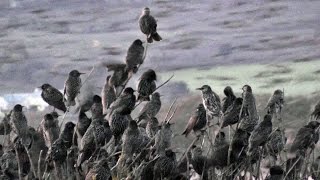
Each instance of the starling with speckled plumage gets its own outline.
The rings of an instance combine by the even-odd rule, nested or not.
[[[314,108],[313,112],[311,113],[311,117],[313,117],[317,120],[319,120],[320,118],[320,101],[319,101]]]
[[[64,128],[58,137],[64,141],[66,147],[69,148],[72,146],[73,141],[73,137],[75,124],[72,122],[67,122],[64,127]]]
[[[49,84],[43,84],[41,87],[42,91],[41,95],[42,99],[46,102],[51,106],[64,112],[66,112],[67,109],[64,103],[64,99],[63,95],[60,91]]]
[[[107,180],[111,179],[111,173],[109,168],[108,161],[107,159],[101,159],[90,169],[85,178],[85,180]]]
[[[242,109],[240,116],[243,117],[240,122],[239,127],[239,128],[248,132],[252,132],[257,124],[258,124],[259,117],[257,112],[256,105],[255,97],[254,97],[251,86],[247,85],[244,85],[242,89],[243,90],[242,97],[243,98]]]
[[[272,166],[270,169],[270,175],[269,175],[264,179],[267,180],[282,180],[284,178],[285,172],[281,166]]]
[[[161,155],[154,165],[154,176],[153,176],[155,180],[169,178],[173,173],[174,172],[177,165],[176,160],[176,155],[171,149],[167,149],[169,150],[166,150],[164,155]]]
[[[259,125],[253,130],[249,139],[249,147],[248,151],[249,153],[256,149],[260,146],[262,146],[267,142],[268,138],[272,131],[272,116],[268,114],[266,116],[265,114],[263,121],[261,121]]]
[[[239,115],[241,110],[243,99],[241,98],[236,98],[236,99],[233,103],[233,105],[229,106],[229,107],[224,113],[222,119],[222,124],[221,128],[227,127],[227,126],[235,124],[239,122]]]
[[[125,111],[120,112],[116,111],[114,111],[111,115],[109,119],[108,119],[111,131],[112,131],[114,138],[116,147],[118,145],[125,130],[127,129],[129,121],[132,119],[130,115],[130,111],[125,112]]]
[[[141,17],[140,15],[139,22],[140,29],[146,36],[147,34],[147,39],[148,43],[152,43],[154,39],[156,41],[160,41],[162,40],[161,36],[157,33],[157,22],[154,17],[150,15],[150,9],[147,7],[145,7],[142,12]]]
[[[165,123],[161,128],[156,135],[155,140],[155,145],[154,145],[156,150],[156,154],[160,155],[164,155],[167,148],[170,148],[172,139],[173,132],[171,128],[171,124],[169,123]]]
[[[278,154],[282,151],[286,143],[285,139],[287,138],[283,137],[284,133],[281,132],[280,128],[277,128],[270,136],[268,140],[267,145],[268,153],[276,159]]]
[[[63,142],[65,141],[60,138],[58,138],[53,144],[49,150],[48,153],[47,157],[47,161],[51,162],[51,161],[55,162],[60,165],[62,165],[65,161],[67,157],[67,152],[68,148],[67,148],[65,143]]]
[[[233,105],[235,100],[236,100],[236,96],[235,96],[233,91],[231,87],[229,86],[227,86],[226,88],[225,86],[224,93],[226,97],[224,99],[223,97],[222,104],[222,113],[225,113],[229,107]]]
[[[59,134],[60,130],[59,131],[59,126],[55,121],[53,116],[51,115],[53,114],[46,114],[40,124],[39,131],[39,132],[43,134],[43,137],[45,141],[47,147],[50,148],[55,141],[59,138]]]
[[[202,94],[202,96],[203,104],[206,110],[207,115],[209,119],[208,118],[209,123],[214,117],[220,117],[221,113],[221,102],[219,96],[213,91],[209,85],[204,85],[200,88],[197,88],[197,90],[201,90]]]
[[[278,90],[275,90],[273,94],[268,101],[267,106],[266,106],[268,114],[277,115],[280,113],[281,113],[281,111],[284,105],[284,100],[283,93],[280,89],[276,89]]]
[[[123,134],[122,139],[122,154],[129,158],[133,157],[134,153],[136,153],[140,151],[142,147],[141,147],[143,140],[143,138],[140,132],[137,124],[136,121],[132,120],[129,123],[128,127]]]
[[[15,105],[12,111],[10,118],[10,123],[13,131],[18,137],[22,139],[22,144],[26,146],[29,146],[31,143],[31,139],[28,134],[28,123],[26,117],[22,111],[23,106],[20,105],[20,104],[16,104],[18,105]]]
[[[16,153],[18,157],[18,160],[21,166],[21,173],[22,177],[24,177],[28,175],[30,171],[31,167],[31,165],[27,152],[25,148],[21,143],[22,142],[18,141],[13,145],[15,146],[15,150],[17,151]]]
[[[19,179],[18,168],[18,163],[15,152],[14,150],[8,149],[8,150],[4,152],[4,153],[0,158],[0,164],[1,170],[10,180],[15,179]]]
[[[85,73],[81,73],[77,70],[72,70],[69,74],[67,79],[65,82],[64,87],[64,91],[65,103],[67,107],[72,106],[73,106],[76,104],[75,100],[76,96],[80,93],[80,89],[82,85],[81,84],[81,80],[80,75],[84,74]]]
[[[110,115],[114,112],[113,111],[123,112],[123,111],[131,113],[132,110],[134,109],[136,101],[136,98],[134,94],[134,90],[130,87],[127,87],[123,92],[110,106],[108,114]]]
[[[138,122],[144,119],[148,119],[157,115],[158,112],[160,111],[161,107],[160,93],[156,92],[152,94],[151,99],[150,101],[146,103],[144,107],[143,107],[139,113],[138,118],[137,116]]]
[[[189,133],[193,130],[194,132],[198,132],[199,131],[206,126],[207,121],[206,116],[206,111],[203,105],[204,104],[199,104],[196,110],[190,118],[184,132],[181,134],[184,135],[187,137]]]
[[[84,112],[80,112],[79,114],[78,121],[76,125],[76,130],[79,137],[80,138],[82,138],[83,134],[84,135],[91,123],[91,119],[87,117],[87,116]]]
[[[93,98],[93,103],[90,110],[91,110],[92,118],[92,119],[101,118],[103,117],[103,111],[102,100],[100,96],[96,95],[94,95]]]
[[[156,85],[155,80],[156,82],[157,78],[155,71],[151,69],[150,69],[143,73],[139,80],[137,90],[139,94],[137,100],[140,101],[150,101],[149,95],[150,96],[156,89]]]
[[[319,155],[313,163],[312,162],[311,171],[311,177],[314,179],[320,179],[320,157]]]
[[[144,48],[143,43],[140,39],[136,39],[130,46],[127,52],[126,59],[126,61],[127,67],[129,71],[131,70],[135,73],[137,72],[138,68],[143,62]]]
[[[113,85],[115,89],[116,95],[118,96],[123,89],[125,83],[132,74],[132,71],[129,71],[126,64],[120,63],[121,64],[116,64],[112,63],[114,64],[105,64],[105,65],[108,70],[108,72],[113,71],[113,73],[109,81],[109,85]]]
[[[203,173],[203,180],[207,180],[208,178],[208,167],[210,166],[210,162],[207,159],[202,153],[202,151],[201,147],[193,146],[191,152],[191,162],[192,166],[196,173],[200,175],[200,177]]]
[[[319,127],[320,123],[316,121],[312,121],[305,125],[304,127],[300,128],[293,142],[289,151],[291,152],[289,153],[294,153],[298,152],[301,155],[303,155],[306,151],[308,148],[312,148],[318,139],[319,138],[319,134],[317,138],[316,136],[317,134],[316,129]]]
[[[159,129],[159,122],[157,118],[155,117],[153,117],[149,119],[146,126],[146,132],[149,138],[153,138],[157,133]]]
[[[116,95],[115,90],[113,84],[111,84],[111,79],[110,81],[111,76],[108,76],[106,79],[105,85],[104,85],[101,93],[103,109],[103,114],[106,114],[107,112],[107,110],[110,106],[116,99]]]

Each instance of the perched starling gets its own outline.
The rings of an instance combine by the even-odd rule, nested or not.
[[[156,154],[160,155],[164,155],[167,148],[170,148],[172,139],[173,132],[171,128],[171,124],[169,123],[165,123],[157,133],[155,139],[155,144]]]
[[[93,103],[91,107],[91,109],[92,119],[101,118],[103,117],[103,111],[102,100],[100,96],[96,95],[94,95],[93,98]]]
[[[314,108],[313,112],[311,113],[311,117],[313,117],[317,120],[320,119],[320,101],[319,101]]]
[[[53,144],[49,150],[48,153],[47,157],[47,161],[51,161],[55,162],[60,165],[62,165],[65,161],[67,157],[67,148],[65,144],[63,139],[59,138],[53,143]]]
[[[316,121],[310,121],[307,126],[306,124],[304,127],[300,128],[292,144],[290,149],[290,153],[300,152],[299,153],[300,155],[304,154],[305,151],[309,148],[313,146],[314,146],[316,139],[317,141],[316,133],[316,129],[319,127],[320,123]],[[300,154],[301,153],[303,154]]]
[[[66,112],[67,109],[64,103],[64,98],[62,93],[57,89],[53,87],[49,84],[44,84],[40,87],[42,90],[42,91],[41,95],[42,99],[50,105],[64,112]]]
[[[128,124],[131,119],[130,112],[124,112],[126,111],[121,112],[115,111],[110,115],[112,116],[108,119],[110,127],[111,130],[115,139],[115,145],[118,145],[124,132],[128,126]]]
[[[285,173],[281,166],[272,166],[270,169],[270,175],[265,178],[265,180],[282,180],[284,177]]]
[[[45,141],[47,147],[50,148],[54,142],[55,140],[59,138],[59,130],[60,132],[59,126],[55,121],[53,116],[51,115],[53,114],[46,114],[44,117],[44,118],[40,124],[40,128],[39,126],[40,131],[43,135],[43,137]]]
[[[157,78],[155,71],[151,69],[150,69],[143,73],[139,80],[138,87],[137,87],[139,95],[138,96],[138,101],[150,101],[149,95],[150,96],[156,89],[156,85],[155,80],[156,82]]]
[[[193,130],[195,132],[199,131],[206,126],[207,121],[206,116],[206,111],[203,105],[204,104],[199,104],[196,111],[193,114],[190,118],[184,132],[182,134],[186,136],[187,137],[189,133]]]
[[[282,109],[284,104],[284,100],[283,93],[281,90],[277,89],[278,90],[275,90],[273,94],[270,98],[267,104],[268,114],[276,114],[280,113]]]
[[[128,70],[127,65],[125,64],[106,64],[105,66],[107,67],[108,71],[113,71],[113,73],[109,81],[109,85],[111,86],[113,85],[116,91],[115,92],[117,96],[118,96],[123,89],[125,83],[132,74],[132,72]]]
[[[16,104],[18,105],[15,105],[12,111],[10,118],[10,123],[13,131],[18,137],[22,139],[22,144],[26,146],[29,146],[31,142],[31,138],[28,135],[28,123],[26,118],[23,112],[22,111],[23,106],[19,105],[21,104]]]
[[[128,127],[125,131],[122,137],[122,154],[129,158],[133,157],[134,153],[136,153],[140,151],[142,147],[143,138],[138,128],[136,121],[132,120],[131,120]]]
[[[153,176],[155,180],[163,179],[168,178],[172,175],[175,170],[176,166],[177,166],[176,161],[176,155],[171,149],[167,149],[169,150],[166,150],[164,155],[161,155],[154,165],[154,176]]]
[[[133,109],[134,109],[136,101],[136,98],[134,94],[134,90],[132,88],[128,87],[123,92],[110,106],[109,110],[109,115],[111,115],[115,110],[119,112],[125,111],[129,111],[129,115]]]
[[[283,149],[286,143],[284,140],[287,138],[283,137],[283,134],[279,128],[277,128],[270,136],[267,143],[267,146],[269,154],[274,157],[277,158],[277,156]]]
[[[153,138],[157,133],[159,129],[159,123],[157,118],[155,117],[153,117],[149,119],[146,127],[146,132],[149,138]]]
[[[27,152],[25,148],[21,143],[20,141],[17,141],[14,146],[15,146],[15,150],[17,151],[18,159],[19,162],[21,166],[21,173],[22,177],[24,177],[28,175],[30,171],[31,167],[31,165]]]
[[[65,126],[62,132],[60,133],[59,138],[63,140],[66,147],[69,148],[72,146],[73,141],[73,137],[75,124],[72,122],[67,122],[65,125]]]
[[[230,107],[225,111],[223,116],[222,119],[222,124],[221,128],[227,127],[227,126],[235,124],[239,122],[239,117],[242,105],[243,99],[241,98],[236,98],[236,100],[234,101],[232,106],[228,106]]]
[[[140,15],[139,22],[140,29],[146,36],[147,34],[147,39],[148,43],[152,43],[154,41],[152,40],[158,41],[162,40],[161,36],[157,33],[157,22],[154,17],[150,15],[150,9],[147,7],[145,7],[142,12],[141,17]]]
[[[10,134],[11,131],[10,120],[11,113],[7,114],[6,113],[1,123],[0,124],[0,135],[6,135]]]
[[[313,179],[320,179],[320,157],[319,155],[313,163],[311,167],[311,174],[313,175],[311,175]]]
[[[194,146],[191,151],[191,162],[192,166],[196,173],[200,175],[200,177],[203,173],[203,180],[207,180],[208,178],[208,167],[210,166],[210,162],[208,162],[207,158],[203,155],[202,154],[202,149],[200,147]]]
[[[228,144],[225,137],[225,133],[221,131],[218,133],[217,134],[215,138],[214,144],[213,145],[213,149],[216,149],[223,146],[223,145]]]
[[[139,123],[142,119],[148,119],[152,117],[156,116],[156,115],[159,111],[161,109],[161,105],[160,94],[158,92],[154,92],[151,97],[151,101],[147,102],[143,108],[141,110],[137,118]]]
[[[225,113],[229,107],[233,105],[235,100],[236,100],[236,96],[235,96],[231,87],[229,86],[228,86],[224,89],[224,93],[226,97],[224,99],[223,97],[222,104],[222,113]]]
[[[242,89],[243,89],[242,97],[243,99],[242,108],[241,117],[244,116],[241,121],[239,125],[239,128],[244,130],[248,132],[252,132],[257,124],[258,124],[258,120],[259,118],[256,107],[256,103],[255,98],[252,92],[252,88],[248,85],[244,85]]]
[[[208,121],[210,122],[214,117],[220,117],[221,113],[221,102],[219,96],[213,91],[212,91],[211,87],[207,85],[203,85],[201,88],[197,88],[197,90],[201,90],[202,92],[202,96],[203,104],[206,110],[207,114],[208,118],[209,117]]]
[[[81,136],[78,138],[82,138],[83,134],[84,135],[91,123],[91,119],[87,117],[87,116],[84,112],[80,112],[79,114],[78,121],[76,126],[76,130],[78,134],[78,136]]]
[[[10,180],[15,179],[19,179],[18,168],[18,163],[15,152],[14,150],[8,149],[8,150],[4,152],[4,153],[0,158],[0,162],[1,170]]]
[[[248,152],[252,152],[253,150],[258,148],[258,147],[263,145],[267,142],[268,138],[272,131],[272,116],[268,114],[266,116],[265,114],[263,121],[261,121],[259,125],[253,130],[249,139],[249,147]]]
[[[86,73],[81,73],[77,70],[72,70],[69,74],[69,75],[66,81],[65,80],[64,89],[64,95],[66,99],[66,101],[65,103],[67,107],[69,106],[73,106],[76,104],[75,101],[76,96],[80,93],[81,84],[81,80],[80,75],[84,74]]]
[[[128,50],[127,52],[126,61],[127,66],[128,70],[132,70],[135,74],[137,71],[137,67],[143,63],[143,59],[144,51],[143,43],[140,39],[136,39],[131,45]]]
[[[116,97],[115,89],[114,88],[113,84],[111,84],[110,80],[111,76],[108,76],[106,79],[105,85],[104,85],[101,93],[103,109],[103,114],[106,114],[107,112],[107,110],[111,104],[111,103],[115,101]]]
[[[90,169],[85,178],[85,180],[107,180],[111,179],[111,174],[108,163],[107,159],[101,159]]]

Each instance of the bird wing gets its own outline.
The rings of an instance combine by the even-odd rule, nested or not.
[[[192,131],[193,127],[197,124],[199,118],[197,118],[199,117],[194,115],[192,116],[191,116],[186,127],[184,132],[182,133],[187,135]]]

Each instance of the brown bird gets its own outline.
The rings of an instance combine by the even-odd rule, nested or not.
[[[144,48],[143,43],[140,39],[136,39],[131,45],[128,50],[127,52],[126,61],[127,67],[129,71],[131,70],[135,73],[137,72],[138,68],[142,63],[143,65]]]
[[[41,95],[42,99],[50,105],[64,112],[66,112],[67,109],[64,103],[64,98],[62,93],[57,89],[53,87],[49,84],[44,84],[40,87],[42,90],[42,91]]]
[[[129,158],[133,157],[134,154],[139,152],[142,148],[141,146],[143,142],[143,137],[140,132],[137,124],[136,121],[132,120],[129,123],[128,127],[125,131],[122,137],[122,155],[124,155]]]
[[[282,136],[285,133],[281,132],[280,128],[277,128],[270,136],[267,143],[267,147],[268,151],[271,156],[275,157],[276,160],[278,154],[282,151],[286,143],[286,138]]]
[[[111,76],[108,76],[106,80],[105,85],[104,85],[101,93],[103,109],[103,114],[106,114],[107,112],[107,110],[112,103],[113,102],[115,101],[116,97],[115,89],[114,88],[113,84],[111,84]]]
[[[223,97],[222,104],[222,113],[225,113],[229,107],[233,105],[235,100],[236,100],[236,96],[235,96],[231,87],[229,86],[228,86],[224,89],[224,93],[226,97],[224,99]]]
[[[204,104],[199,104],[197,108],[196,112],[194,112],[192,116],[190,118],[184,132],[181,134],[184,135],[187,137],[189,133],[193,130],[194,132],[198,132],[199,131],[206,126],[207,121],[206,116],[206,111],[203,105]]]
[[[151,69],[150,69],[143,73],[139,80],[137,90],[138,94],[139,92],[138,99],[136,100],[141,101],[150,101],[149,95],[150,96],[156,89],[156,85],[155,80],[156,82],[157,78],[155,71]]]
[[[105,64],[108,70],[108,72],[113,71],[112,77],[111,75],[109,82],[111,86],[112,85],[113,85],[115,89],[116,95],[118,96],[121,92],[123,90],[124,86],[125,83],[132,74],[132,71],[129,71],[126,64],[122,64],[122,63],[120,64]]]
[[[157,33],[157,22],[154,17],[150,15],[150,9],[147,7],[145,7],[142,12],[141,17],[140,15],[139,22],[140,29],[146,36],[147,34],[147,39],[148,43],[152,43],[154,39],[156,41],[160,41],[162,40],[161,36]]]

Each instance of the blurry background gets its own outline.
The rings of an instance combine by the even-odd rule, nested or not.
[[[166,112],[170,103],[177,96],[180,107],[174,119],[179,134],[197,105],[201,102],[200,93],[195,91],[196,87],[207,84],[223,98],[223,90],[226,85],[231,85],[238,96],[241,92],[240,88],[245,84],[250,84],[257,99],[260,114],[264,115],[266,102],[275,89],[284,89],[286,101],[284,112],[284,121],[288,128],[287,132],[290,136],[291,129],[302,126],[309,118],[309,114],[319,97],[320,84],[317,80],[320,73],[320,32],[320,1],[315,0],[161,0],[34,0],[0,0],[0,106],[1,112],[9,111],[15,103],[20,103],[28,107],[26,113],[29,117],[29,123],[36,126],[48,109],[40,97],[40,91],[34,89],[44,83],[48,83],[62,90],[68,73],[74,68],[88,73],[95,64],[95,70],[81,93],[99,93],[107,75],[106,69],[100,65],[104,62],[124,62],[127,49],[136,38],[145,39],[138,26],[138,21],[142,8],[146,6],[150,7],[152,15],[158,20],[158,32],[163,37],[163,41],[149,45],[146,59],[139,72],[131,80],[129,85],[135,87],[137,80],[142,72],[149,68],[155,69],[159,76],[158,85],[174,74],[174,78],[165,86],[158,90],[164,95],[162,112]],[[76,120],[76,117],[69,116],[69,120]],[[158,116],[161,121],[163,113]]]

